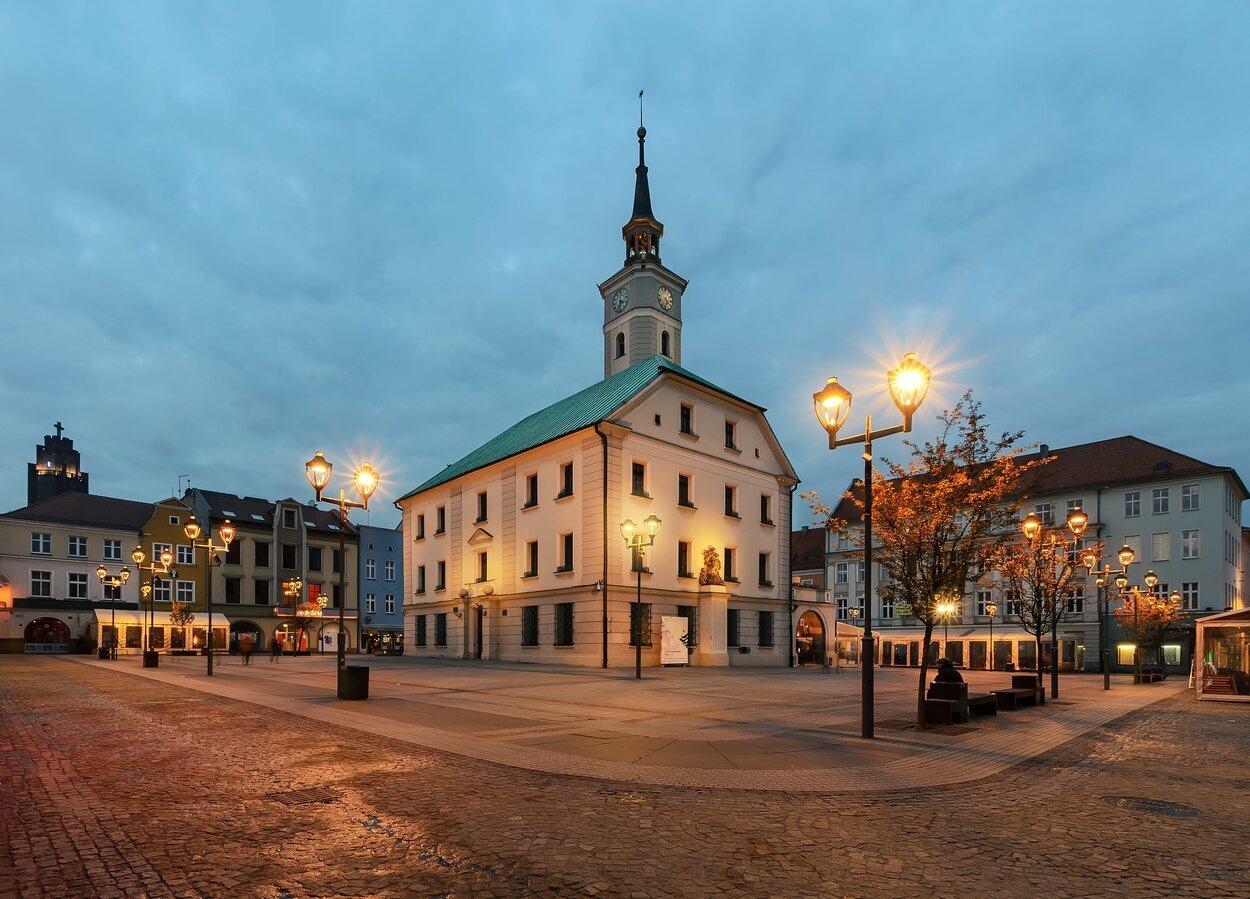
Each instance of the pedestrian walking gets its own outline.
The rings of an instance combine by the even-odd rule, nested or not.
[[[245,636],[240,639],[240,648],[243,658],[243,665],[249,665],[254,648],[254,641],[251,636]]]
[[[270,657],[271,663],[276,661],[280,655],[281,651],[281,644],[277,636],[272,637],[270,649],[271,649],[271,653]]]

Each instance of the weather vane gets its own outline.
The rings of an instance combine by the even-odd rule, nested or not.
[[[639,94],[640,120],[640,128],[644,127],[643,126],[643,101],[644,91],[640,89]]]

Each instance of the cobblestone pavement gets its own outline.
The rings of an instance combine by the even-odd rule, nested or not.
[[[1002,896],[1250,896],[1250,707],[1174,697],[1108,724],[1027,763],[979,781],[920,791],[832,795],[639,786],[520,770],[429,750],[186,689],[54,659],[0,657],[0,896],[504,896],[513,895],[738,896],[919,896],[994,892]],[[1134,806],[1133,798],[1180,804],[1182,810]]]

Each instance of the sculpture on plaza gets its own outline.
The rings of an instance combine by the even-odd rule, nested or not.
[[[721,573],[721,564],[719,556],[714,546],[708,546],[703,552],[703,566],[699,575],[699,582],[700,586],[713,585],[724,585],[724,580]]]

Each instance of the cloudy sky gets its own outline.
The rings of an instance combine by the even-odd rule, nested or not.
[[[834,494],[858,471],[855,452],[828,453],[809,398],[832,373],[857,392],[856,412],[886,412],[883,369],[906,349],[920,352],[941,378],[917,425],[973,386],[995,425],[1056,447],[1130,433],[1250,474],[1250,377],[1243,363],[1250,326],[1250,65],[1250,5],[1220,3],[717,3],[327,3],[111,4],[0,3],[0,507],[25,505],[25,465],[57,419],[78,444],[95,493],[151,500],[171,494],[185,474],[195,486],[270,497],[309,495],[301,465],[316,448],[338,462],[369,458],[388,478],[372,523],[396,523],[391,500],[516,420],[602,377],[600,282],[619,267],[636,157],[637,90],[646,88],[652,199],[666,230],[664,261],[691,282],[684,301],[683,364],[764,407],[806,486]]]

